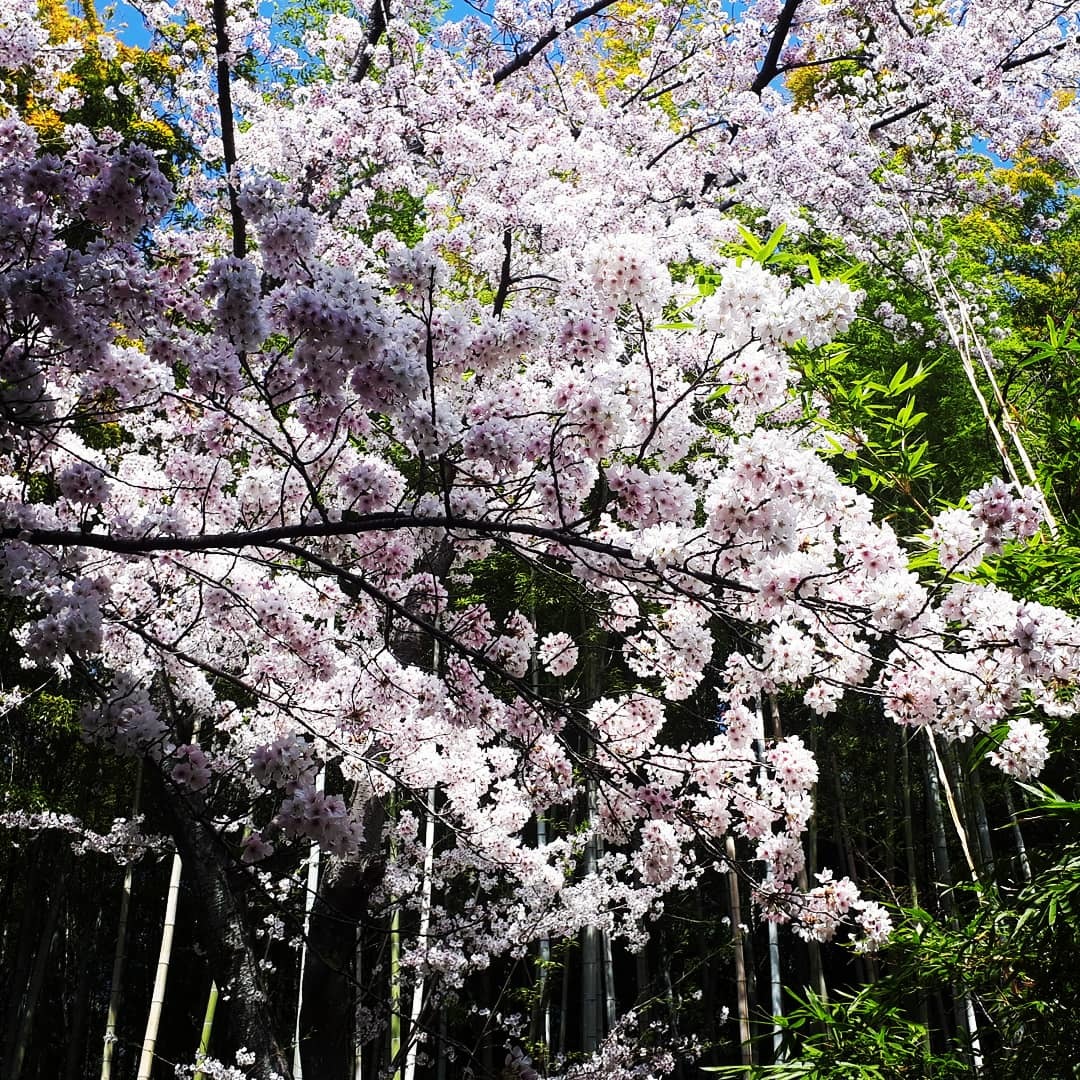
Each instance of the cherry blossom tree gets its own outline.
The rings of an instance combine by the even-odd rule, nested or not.
[[[760,703],[781,692],[826,718],[847,692],[877,696],[890,719],[951,739],[990,736],[992,761],[1016,778],[1037,775],[1050,749],[1039,717],[1072,714],[1080,641],[1073,619],[982,582],[978,564],[1035,535],[1045,508],[1039,491],[992,479],[926,525],[937,568],[912,570],[909,549],[830,468],[790,350],[821,348],[859,317],[860,293],[805,266],[782,274],[739,252],[739,213],[761,234],[834,235],[861,259],[912,251],[940,218],[980,196],[970,181],[973,139],[1005,157],[1022,149],[1071,163],[1075,151],[1076,5],[759,2],[734,15],[724,4],[498,4],[480,16],[434,22],[426,5],[382,0],[355,18],[332,15],[298,55],[284,50],[252,5],[185,0],[147,5],[148,23],[177,44],[175,124],[202,156],[171,183],[153,152],[117,133],[70,122],[49,149],[14,107],[0,121],[0,586],[24,614],[13,634],[27,669],[56,669],[80,694],[85,738],[153,769],[252,1076],[289,1075],[243,891],[277,889],[274,868],[318,845],[329,856],[320,901],[376,919],[405,911],[401,966],[429,988],[428,1008],[494,959],[595,927],[635,948],[666,901],[740,845],[761,913],[821,942],[849,925],[867,950],[889,934],[886,910],[828,871],[799,888],[817,762],[797,735],[762,743]],[[30,2],[0,15],[0,69],[33,69],[62,119],[68,53],[47,41]],[[576,616],[546,627],[503,596],[477,596],[476,583],[488,567],[558,585]],[[643,1075],[622,1026],[580,1075]],[[616,28],[630,59],[601,89],[594,24]],[[533,1068],[519,1050],[506,1066],[524,1076]],[[536,843],[536,818],[561,823]]]

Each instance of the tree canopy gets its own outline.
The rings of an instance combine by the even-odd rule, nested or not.
[[[711,980],[700,1031],[657,945],[708,891],[730,890],[723,948],[741,957],[761,924],[824,987],[821,948],[830,943],[866,984],[839,1009],[805,994],[789,1027],[893,1023],[910,1058],[874,1075],[914,1075],[930,1058],[980,1076],[1029,1019],[991,1036],[973,1005],[1024,966],[985,959],[970,985],[954,973],[961,937],[1031,926],[1023,905],[1076,871],[1033,881],[1022,837],[1011,870],[996,865],[986,803],[1015,831],[1013,781],[1032,784],[1073,730],[1080,636],[1069,587],[1039,590],[1034,579],[1068,564],[1076,503],[1073,302],[1077,4],[836,2],[528,4],[502,0],[467,13],[421,2],[287,6],[282,19],[233,0],[146,4],[147,46],[119,41],[92,12],[17,0],[0,12],[0,588],[7,620],[2,697],[13,738],[3,822],[37,844],[60,833],[103,855],[175,852],[170,911],[185,904],[203,956],[185,961],[227,999],[228,1041],[178,1062],[220,1077],[431,1075],[647,1076],[680,1071],[724,1043],[749,1066],[748,971],[735,960],[740,1035],[719,1033],[720,992]],[[953,1023],[895,1012],[888,975],[873,998],[878,949],[922,942],[906,917],[930,889]],[[34,951],[4,942],[26,985],[9,996],[5,1070],[14,1078],[34,1067],[33,1016],[57,926],[84,927],[89,915],[53,887]],[[949,891],[958,844],[980,896],[1023,890],[997,924]],[[104,814],[48,774],[60,753],[109,793]],[[927,807],[933,868],[917,866],[911,798]],[[115,803],[145,786],[149,810],[142,830]],[[694,914],[706,950],[722,923],[714,901]],[[561,969],[561,1038],[550,1033],[553,969]],[[139,1078],[165,1068],[148,1027]],[[79,957],[89,1013],[99,946]],[[32,904],[38,884],[10,882],[11,909]],[[830,852],[817,852],[823,806],[836,816]],[[887,791],[850,794],[880,767]],[[581,987],[569,980],[571,942],[580,943]],[[635,963],[636,1001],[614,978]],[[893,820],[904,798],[906,867]]]

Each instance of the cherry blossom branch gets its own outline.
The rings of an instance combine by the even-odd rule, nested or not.
[[[369,26],[364,45],[353,72],[353,81],[359,83],[365,78],[372,64],[373,52],[375,46],[386,29],[389,11],[389,5],[388,0],[374,0],[368,22]]]
[[[777,20],[769,46],[757,75],[749,88],[759,96],[779,73],[778,61],[790,31],[797,10],[803,0],[786,0]]]
[[[247,249],[246,222],[239,205],[234,172],[237,161],[235,138],[235,128],[231,95],[229,54],[230,44],[227,28],[227,0],[214,0],[213,5],[217,78],[217,96],[221,127],[221,133],[233,238],[233,255],[238,258],[244,258]]]
[[[0,530],[0,541],[18,541],[41,547],[87,547],[122,554],[146,554],[171,551],[193,552],[266,546],[282,541],[310,538],[355,535],[363,533],[401,529],[458,529],[483,535],[522,535],[638,562],[629,548],[559,529],[520,522],[461,518],[455,516],[414,514],[387,512],[335,521],[317,522],[193,536],[147,536],[139,538],[123,538],[87,532],[9,527]]]
[[[503,234],[504,257],[501,266],[499,282],[493,304],[493,313],[496,317],[501,316],[507,299],[509,288],[512,283],[511,274],[512,236],[511,230],[507,227]]]
[[[583,9],[567,20],[564,25],[554,25],[527,48],[497,70],[492,76],[492,85],[497,85],[519,70],[525,67],[565,32],[592,17],[602,12],[613,4],[616,0],[597,0],[593,4]]]
[[[654,167],[663,157],[682,143],[704,132],[720,126],[731,126],[727,118],[719,118],[688,129],[666,146],[654,154],[646,164],[647,169]]]

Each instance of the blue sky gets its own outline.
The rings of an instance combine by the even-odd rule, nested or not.
[[[124,0],[115,0],[105,11],[106,16],[112,11],[111,17],[107,18],[107,24],[124,42],[137,47],[144,47],[150,42],[150,35],[140,12]],[[468,14],[476,14],[475,8],[470,7],[461,0],[450,0],[450,11],[448,17],[452,19],[459,19]],[[364,5],[360,3],[358,7],[363,9]]]
[[[109,5],[113,15],[106,20],[106,25],[115,32],[125,42],[134,46],[143,47],[149,42],[150,36],[146,28],[141,14],[123,0]],[[108,16],[108,8],[104,14]]]

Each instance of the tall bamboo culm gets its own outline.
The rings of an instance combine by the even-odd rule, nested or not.
[[[100,1080],[112,1080],[112,1065],[117,1038],[116,1033],[119,1014],[119,1007],[126,953],[127,928],[135,867],[129,863],[125,870],[122,887],[117,936],[112,969]],[[136,770],[132,815],[133,819],[139,817],[140,807],[143,763],[140,758]]]

